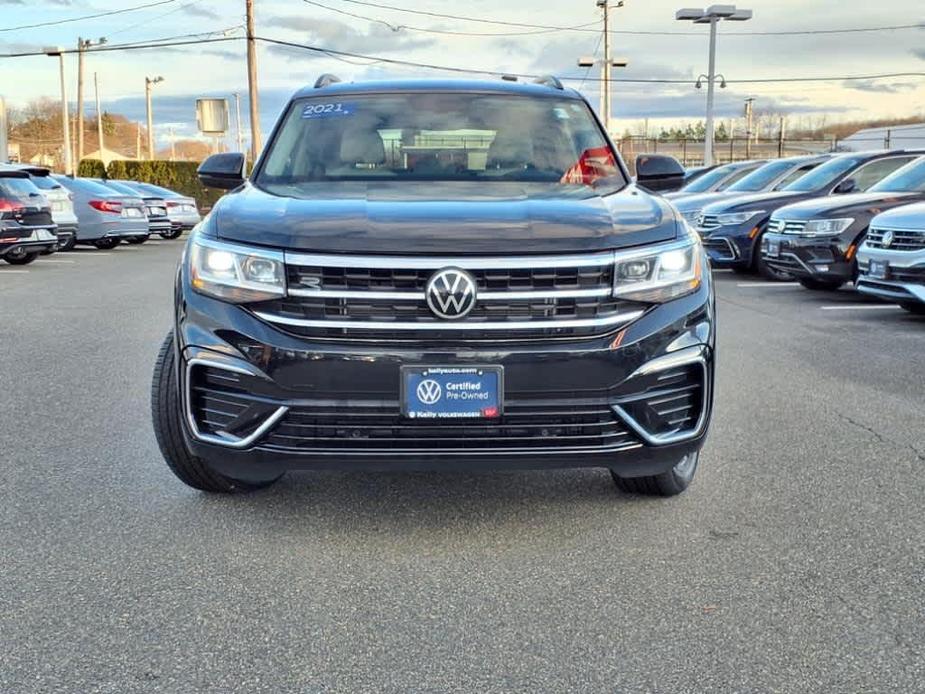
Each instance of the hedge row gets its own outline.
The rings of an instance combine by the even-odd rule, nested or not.
[[[77,176],[86,177],[130,180],[149,183],[167,188],[176,192],[196,199],[200,210],[209,210],[222,195],[224,191],[206,188],[201,185],[196,174],[199,164],[195,162],[174,162],[161,160],[123,161],[111,161],[107,168],[101,161],[86,159],[79,162]]]

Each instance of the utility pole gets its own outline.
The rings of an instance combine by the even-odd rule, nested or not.
[[[97,118],[97,129],[99,145],[98,150],[102,161],[104,144],[103,141],[103,123],[102,119],[103,115],[101,108],[100,94],[99,89],[98,76],[96,72],[94,72],[94,82]]]
[[[260,129],[257,79],[256,50],[254,26],[254,0],[246,0],[247,63],[248,73],[249,104],[251,127],[251,161],[255,162],[262,147]]]
[[[170,150],[170,161],[175,161],[176,159],[175,137],[174,132],[174,127],[169,125]]]
[[[104,44],[108,41],[105,37],[101,37],[96,41],[79,37],[77,46],[78,60],[77,105],[77,131],[76,135],[77,143],[77,158],[78,162],[83,159],[84,151],[84,51],[94,46]]]
[[[70,120],[68,112],[67,93],[66,87],[64,57],[64,49],[60,47],[49,47],[42,50],[47,56],[59,58],[61,101],[62,127],[63,141],[62,156],[64,167],[64,173],[71,176],[74,172],[73,167],[70,132]]]
[[[746,151],[745,155],[747,160],[751,158],[751,149],[753,133],[753,102],[755,101],[755,97],[749,97],[745,99],[746,138]]]
[[[235,103],[236,119],[236,133],[237,151],[242,153],[244,152],[243,139],[240,104],[240,94],[236,91],[233,95]]]
[[[154,146],[153,126],[152,99],[151,93],[153,85],[165,81],[161,75],[154,78],[150,78],[145,76],[145,91],[147,118],[147,149],[149,160],[155,159]]]
[[[602,89],[602,116],[605,128],[608,133],[610,132],[611,106],[611,64],[610,41],[609,18],[609,7],[608,0],[597,0],[597,6],[602,8],[603,12],[603,44],[604,48],[603,69],[602,74],[603,78]]]

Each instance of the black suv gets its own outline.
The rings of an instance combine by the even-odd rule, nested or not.
[[[34,185],[26,171],[3,168],[0,172],[0,258],[11,264],[24,265],[32,262],[42,253],[54,252],[58,246],[58,239],[49,204],[39,188]]]
[[[858,274],[857,251],[866,236],[871,220],[880,213],[893,208],[925,200],[925,156],[909,163],[861,193],[816,199],[786,206],[772,215],[761,251],[764,262],[797,278],[804,287],[814,290],[833,290],[855,280]],[[892,170],[901,163],[910,161],[911,156],[881,160],[867,169],[869,176],[879,176],[882,170]],[[863,179],[858,185],[865,186]]]
[[[155,432],[166,462],[183,482],[204,491],[231,492],[259,488],[291,469],[461,469],[607,467],[623,490],[668,495],[684,491],[694,474],[711,416],[715,299],[701,243],[668,202],[632,184],[626,168],[585,99],[550,77],[541,83],[422,81],[346,84],[326,76],[291,99],[247,181],[241,154],[215,154],[198,169],[203,184],[231,190],[192,233],[177,275],[175,326],[162,345],[153,378],[152,406]],[[638,183],[657,188],[684,172],[674,160],[650,156],[637,163]]]

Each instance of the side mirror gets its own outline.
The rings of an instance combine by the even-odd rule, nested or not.
[[[668,192],[677,190],[683,185],[686,173],[681,164],[673,157],[664,155],[648,154],[638,155],[636,161],[636,180],[638,184],[653,192]]]
[[[846,194],[854,192],[857,190],[857,184],[855,178],[848,178],[837,185],[833,191],[834,194]]]
[[[244,176],[245,156],[241,153],[221,153],[210,156],[197,168],[197,176],[204,187],[226,190],[234,189],[244,183]]]

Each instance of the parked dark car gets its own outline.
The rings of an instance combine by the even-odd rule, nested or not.
[[[91,179],[106,186],[118,194],[136,197],[140,195],[144,203],[150,234],[170,235],[171,229],[171,223],[167,213],[167,206],[163,197],[142,193],[118,181],[99,179]],[[132,244],[144,243],[149,237],[126,237],[126,242]]]
[[[768,161],[722,191],[694,194],[671,198],[674,205],[689,224],[696,225],[705,206],[716,202],[751,193],[773,191],[782,189],[820,164],[829,159],[832,155],[810,155],[812,156],[794,157]]]
[[[585,98],[552,78],[543,83],[410,81],[346,84],[327,77],[292,97],[248,180],[243,179],[244,155],[216,154],[199,167],[203,185],[230,190],[190,237],[177,277],[175,327],[164,341],[155,367],[152,402],[155,433],[166,462],[184,483],[209,492],[245,491],[268,485],[288,470],[333,468],[354,470],[608,467],[619,488],[668,496],[685,490],[694,475],[712,412],[714,293],[700,242],[667,201],[636,186]],[[650,156],[636,172],[641,186],[665,164]]]
[[[49,203],[39,188],[35,186],[25,171],[4,168],[0,170],[0,258],[11,264],[22,265],[31,263],[41,254],[55,251],[59,245]]]
[[[672,200],[678,200],[689,195],[720,191],[724,190],[749,174],[764,164],[764,160],[750,160],[748,161],[735,162],[718,166],[699,176],[676,191],[667,193],[666,197]]]
[[[74,211],[73,201],[71,193],[52,177],[49,169],[45,167],[23,164],[0,165],[0,168],[13,168],[23,171],[28,174],[32,183],[41,190],[49,203],[53,221],[56,226],[56,234],[58,238],[58,250],[68,251],[72,249],[75,243],[79,223]]]
[[[764,262],[776,269],[791,274],[806,288],[816,290],[834,290],[856,279],[858,271],[857,250],[867,233],[871,220],[880,213],[893,208],[925,200],[925,157],[920,157],[869,188],[867,192],[809,200],[781,208],[772,215],[761,249]]]
[[[925,315],[925,203],[918,203],[892,209],[877,216],[870,222],[870,230],[858,253],[859,275],[857,286],[858,291],[890,301],[897,301],[906,310],[919,315]]]
[[[747,195],[706,205],[696,225],[713,266],[730,268],[742,272],[756,270],[771,280],[791,279],[791,275],[764,262],[760,253],[760,245],[772,213],[784,206],[811,199],[864,191],[924,152],[918,151],[895,150],[891,151],[863,152],[838,155],[793,182],[780,191]]]
[[[681,187],[693,182],[718,166],[718,164],[707,166],[699,166],[687,167],[685,170],[685,175]]]

